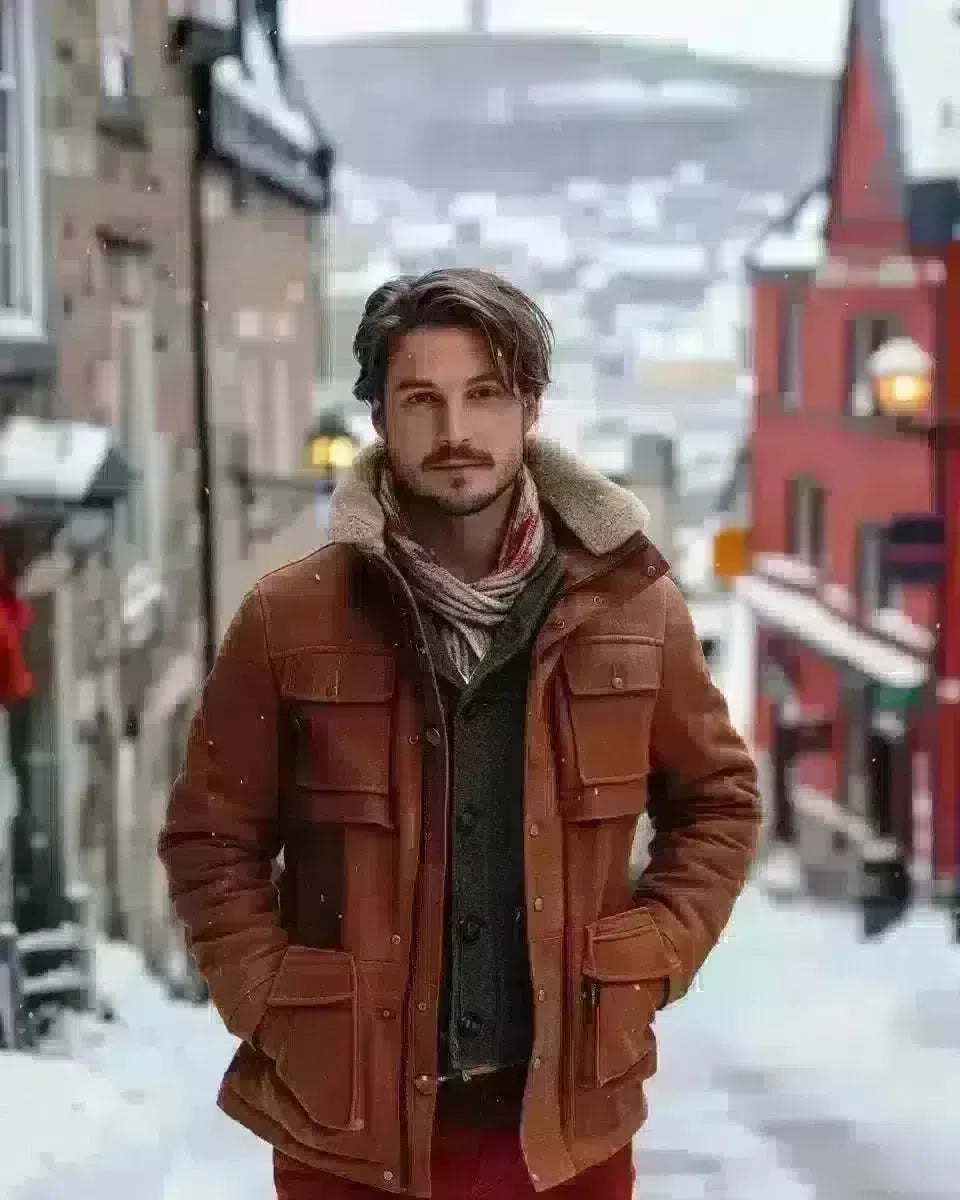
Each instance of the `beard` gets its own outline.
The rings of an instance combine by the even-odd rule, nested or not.
[[[509,477],[479,493],[461,496],[454,494],[437,494],[430,489],[420,486],[414,481],[409,481],[394,471],[394,484],[399,502],[414,505],[422,511],[433,511],[438,514],[451,517],[466,517],[482,512],[515,487],[523,465],[521,461]]]

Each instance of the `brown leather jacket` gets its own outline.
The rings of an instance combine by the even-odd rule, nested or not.
[[[428,1197],[437,1080],[437,1011],[441,972],[449,774],[440,699],[413,599],[383,553],[382,522],[369,487],[373,460],[367,457],[338,497],[332,545],[265,578],[245,599],[207,682],[160,842],[173,898],[221,1018],[241,1041],[218,1099],[225,1112],[289,1155],[338,1175],[400,1194]],[[521,1127],[522,1150],[537,1191],[555,1186],[625,1145],[645,1120],[644,1084],[656,1068],[653,1020],[662,1002],[683,996],[728,919],[753,857],[759,820],[755,770],[708,672],[685,603],[641,529],[643,512],[634,498],[541,442],[532,464],[564,558],[565,586],[534,646],[528,694],[525,881],[535,1032]],[[628,868],[635,825],[649,798],[656,831],[651,863],[633,889]],[[283,847],[284,873],[275,887],[270,868]]]

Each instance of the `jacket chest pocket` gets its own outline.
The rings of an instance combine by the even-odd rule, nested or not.
[[[654,709],[661,681],[662,646],[654,641],[600,638],[571,641],[563,655],[563,673],[568,724],[568,746],[562,773],[565,815],[571,820],[588,821],[638,813],[644,808],[646,779],[650,769],[650,742]]]
[[[393,702],[396,684],[395,661],[391,655],[368,652],[313,651],[291,656],[284,664],[280,691],[292,721],[292,761],[289,773],[291,817],[322,822],[339,822],[357,820],[392,828],[393,818],[390,802]]]

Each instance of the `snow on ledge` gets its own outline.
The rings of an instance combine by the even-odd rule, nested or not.
[[[853,627],[827,609],[813,597],[801,594],[754,575],[748,575],[737,580],[736,591],[753,610],[758,619],[780,628],[833,657],[849,664],[869,678],[893,687],[914,687],[923,684],[929,676],[929,666],[913,656]]]
[[[319,138],[304,113],[293,107],[286,95],[278,65],[267,35],[258,17],[251,16],[241,22],[242,58],[226,57],[218,60],[212,67],[213,82],[249,111],[262,119],[308,154],[319,150]]]
[[[798,586],[815,587],[819,581],[819,574],[816,568],[801,559],[786,555],[757,555],[755,562],[760,573]]]
[[[750,265],[764,271],[814,271],[825,257],[826,250],[824,237],[830,206],[829,196],[824,191],[816,191],[801,204],[792,219],[771,228],[760,240],[749,254]]]
[[[876,632],[884,634],[921,653],[931,653],[935,646],[935,635],[912,620],[902,611],[891,609],[881,609],[873,612],[870,618],[870,624]]]

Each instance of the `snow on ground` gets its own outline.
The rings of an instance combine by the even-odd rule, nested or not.
[[[121,944],[104,944],[97,949],[100,990],[115,1003],[119,1020],[106,1026],[84,1016],[69,1023],[68,1056],[0,1054],[0,1199],[14,1200],[106,1200],[113,1197],[134,1197],[141,1200],[257,1200],[273,1195],[268,1151],[214,1108],[215,1091],[235,1045],[211,1009],[171,1003],[164,989],[144,974],[135,952]]]
[[[822,1200],[862,1200],[956,1196],[960,1162],[956,1125],[960,1094],[960,955],[950,941],[943,915],[918,911],[909,922],[873,944],[858,943],[855,913],[823,910],[805,903],[775,907],[760,890],[752,887],[743,897],[723,942],[703,970],[694,993],[660,1017],[661,1071],[651,1088],[651,1122],[638,1140],[640,1158],[664,1141],[714,1160],[714,1189],[690,1194],[738,1200],[784,1200],[798,1194]],[[749,1180],[763,1163],[788,1172],[790,1189],[779,1186],[719,1180],[739,1163],[744,1131],[760,1140],[756,1161],[745,1164]],[[714,1121],[703,1127],[696,1118],[701,1101],[710,1096],[725,1122],[724,1137],[733,1130],[730,1156],[716,1154]]]
[[[754,887],[741,900],[728,932],[688,997],[659,1017],[660,1071],[650,1088],[651,1118],[637,1141],[638,1195],[647,1200],[908,1200],[955,1197],[960,1160],[956,1123],[960,1094],[960,954],[949,942],[943,918],[922,912],[876,944],[859,944],[853,914],[798,905],[778,907]],[[142,1200],[256,1200],[272,1195],[268,1152],[214,1108],[215,1091],[233,1044],[210,1011],[170,1003],[125,947],[107,946],[101,950],[102,982],[118,1008],[119,1022],[101,1027],[83,1019],[74,1025],[73,1058],[2,1056],[0,1195],[6,1200],[95,1200],[128,1194]]]

